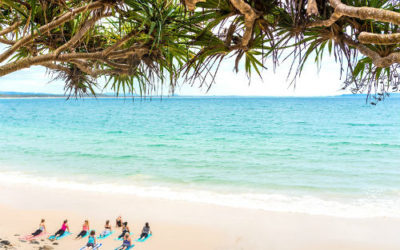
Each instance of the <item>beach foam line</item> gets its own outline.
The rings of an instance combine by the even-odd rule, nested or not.
[[[4,172],[0,174],[0,181],[1,185],[30,185],[55,189],[71,190],[75,191],[100,192],[111,194],[121,194],[134,195],[139,197],[163,199],[201,203],[239,208],[256,209],[279,212],[288,212],[351,218],[393,217],[400,218],[400,197],[396,196],[392,198],[381,198],[373,197],[343,200],[325,199],[311,195],[295,196],[283,194],[257,193],[221,193],[207,190],[168,188],[170,187],[152,186],[138,186],[125,184],[103,183],[89,183],[91,184],[63,180],[53,177],[46,177],[26,174],[18,172]]]

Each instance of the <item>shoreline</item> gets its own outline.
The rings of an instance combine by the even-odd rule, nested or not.
[[[140,182],[133,184],[125,181],[117,183],[111,181],[85,182],[85,180],[75,181],[70,178],[66,179],[47,176],[29,175],[18,172],[4,172],[0,174],[0,182],[4,185],[12,186],[27,185],[34,187],[64,191],[68,190],[72,192],[99,193],[106,195],[111,194],[119,194],[141,198],[162,199],[171,202],[187,202],[202,205],[209,205],[240,209],[261,210],[267,212],[278,212],[295,213],[307,215],[315,215],[328,216],[340,218],[381,218],[390,217],[400,219],[400,201],[396,196],[390,197],[370,199],[365,196],[356,197],[349,194],[345,197],[335,196],[319,196],[315,194],[299,195],[280,193],[245,192],[235,191],[225,192],[209,189],[196,188],[194,187],[188,188],[177,186],[169,186],[165,184],[159,185],[150,183]]]
[[[311,215],[282,212],[271,212],[254,209],[233,208],[221,206],[163,199],[139,197],[133,195],[54,189],[29,185],[8,185],[0,184],[0,195],[3,199],[0,204],[0,238],[9,240],[20,249],[35,249],[36,245],[18,242],[16,234],[24,235],[34,230],[42,216],[46,219],[50,234],[59,227],[63,219],[68,218],[71,231],[76,234],[80,230],[83,220],[87,218],[99,234],[107,218],[113,223],[118,214],[128,220],[135,237],[140,233],[140,229],[147,220],[150,224],[154,236],[144,243],[138,244],[134,248],[154,250],[159,249],[169,249],[173,250],[186,249],[202,250],[243,249],[385,249],[398,249],[400,245],[400,219],[387,217],[362,219],[338,218],[329,216]],[[72,237],[61,240],[55,249],[77,249],[85,244],[85,240],[74,241]],[[107,239],[103,243],[102,249],[114,249],[119,243],[111,239]],[[40,244],[48,244],[46,240]]]

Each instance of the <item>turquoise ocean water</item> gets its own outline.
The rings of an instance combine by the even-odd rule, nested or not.
[[[352,217],[391,216],[400,217],[400,98],[390,98],[376,106],[366,105],[364,97],[307,98],[176,98],[158,99],[86,99],[82,100],[48,99],[0,99],[0,180],[3,184],[28,183],[35,185],[131,194],[179,200],[184,200],[238,207]]]

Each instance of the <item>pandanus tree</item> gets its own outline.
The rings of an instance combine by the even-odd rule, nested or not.
[[[130,0],[120,1],[102,0],[98,1],[76,0],[72,1],[58,0],[31,0],[29,1],[1,1],[1,37],[0,42],[9,46],[0,55],[0,77],[5,75],[35,65],[46,67],[55,78],[64,80],[66,91],[74,95],[82,95],[88,93],[95,94],[95,88],[100,77],[105,77],[109,86],[117,92],[139,92],[144,94],[152,89],[155,81],[163,82],[168,78],[172,88],[179,74],[180,69],[184,64],[188,56],[187,45],[187,25],[182,25],[185,21],[184,8],[173,1],[147,0]]]
[[[276,68],[283,60],[292,63],[288,73],[293,80],[301,74],[306,63],[315,64],[322,68],[324,55],[330,55],[341,65],[339,74],[344,76],[344,88],[350,89],[355,93],[371,93],[376,100],[384,99],[386,93],[399,91],[400,35],[400,2],[396,0],[182,0],[122,0],[118,1],[104,0],[43,0],[17,1],[1,0],[0,4],[1,18],[0,42],[4,48],[0,56],[0,77],[36,64],[46,67],[55,78],[64,80],[68,92],[75,95],[95,92],[94,88],[99,87],[97,79],[106,77],[106,85],[118,92],[139,92],[144,95],[155,88],[156,83],[167,83],[172,92],[179,78],[191,83],[212,84],[221,63],[228,58],[234,58],[234,71],[243,70],[250,76],[253,71],[261,76],[261,70],[271,63]]]

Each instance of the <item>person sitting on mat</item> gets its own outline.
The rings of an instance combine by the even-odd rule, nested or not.
[[[102,237],[106,236],[110,234],[112,229],[110,223],[110,222],[111,221],[107,220],[104,227],[105,228],[104,230],[100,235],[100,237]]]
[[[94,249],[96,244],[95,234],[95,230],[92,230],[90,233],[90,234],[88,238],[88,242],[86,246],[86,249]]]
[[[41,219],[41,221],[39,225],[39,229],[38,229],[33,233],[25,238],[27,240],[33,239],[35,237],[39,235],[44,232],[46,232],[45,221],[45,219]]]
[[[127,232],[129,235],[130,231],[128,225],[127,227],[128,222],[125,222],[121,225],[123,225],[122,228],[122,232],[120,236],[117,237],[120,238],[124,237],[124,236]]]
[[[76,239],[85,237],[87,233],[88,233],[90,229],[89,228],[89,221],[87,220],[85,220],[83,225],[82,227],[82,231],[77,235]]]
[[[116,249],[121,250],[129,249],[132,245],[132,241],[129,233],[126,233],[123,237],[123,244],[118,248]]]
[[[122,220],[121,216],[118,216],[116,220],[116,227],[120,228],[121,226],[122,228]]]
[[[56,238],[61,236],[67,231],[69,232],[70,230],[68,225],[68,221],[66,220],[64,220],[64,221],[61,228],[53,235],[55,240],[56,239],[58,239]]]
[[[152,233],[150,229],[149,223],[147,222],[146,221],[144,228],[143,226],[142,232],[139,238],[139,240],[147,238],[150,235],[148,234],[152,234]]]

